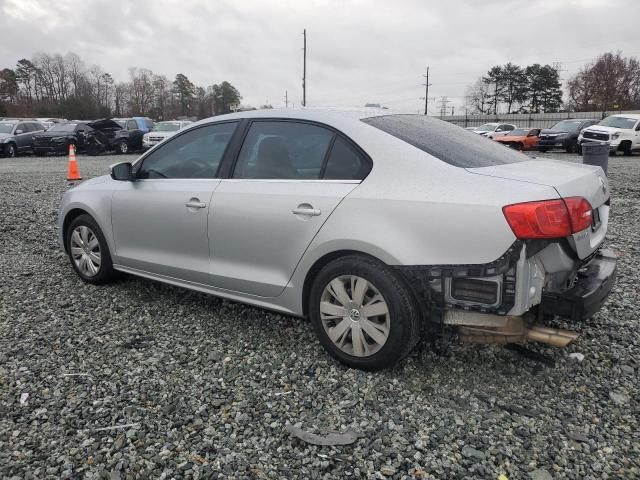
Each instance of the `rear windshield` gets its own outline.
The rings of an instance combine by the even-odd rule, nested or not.
[[[450,123],[422,115],[390,115],[366,118],[362,121],[410,144],[451,165],[464,168],[482,167],[526,161],[530,158],[489,139]]]

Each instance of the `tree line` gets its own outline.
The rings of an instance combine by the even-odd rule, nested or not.
[[[130,67],[128,80],[117,82],[112,75],[97,65],[88,66],[77,54],[71,52],[66,55],[39,53],[31,59],[20,59],[14,68],[4,68],[0,70],[0,116],[65,118],[74,119],[92,119],[104,117],[147,116],[157,120],[171,119],[183,116],[203,118],[220,114],[228,113],[237,108],[242,98],[237,88],[227,81],[205,87],[195,85],[184,73],[178,73],[173,81],[146,68]]]
[[[576,75],[567,80],[567,101],[563,101],[563,90],[558,70],[550,65],[535,64],[524,67],[510,63],[493,67],[467,88],[465,105],[469,113],[479,114],[556,112],[561,111],[596,111],[631,110],[640,108],[640,63],[636,57],[623,57],[621,52],[603,54],[593,61],[582,66]]]

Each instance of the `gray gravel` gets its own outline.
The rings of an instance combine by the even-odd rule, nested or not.
[[[347,369],[329,358],[319,346],[307,322],[145,280],[130,277],[106,287],[92,287],[80,282],[58,246],[54,224],[61,195],[65,189],[66,157],[0,159],[0,478],[438,478],[563,478],[640,478],[639,380],[640,354],[638,271],[640,267],[640,157],[611,159],[610,174],[613,193],[609,243],[620,255],[618,284],[604,309],[587,324],[561,324],[581,331],[580,339],[565,350],[536,346],[534,350],[550,356],[556,363],[550,367],[496,346],[462,346],[455,339],[445,355],[423,345],[394,370],[371,374]],[[323,436],[331,432],[357,432],[359,437],[352,445],[311,446],[291,434],[289,424]],[[104,173],[108,165],[124,157],[79,157],[79,167],[86,178]],[[557,157],[576,161],[576,156],[558,153]]]

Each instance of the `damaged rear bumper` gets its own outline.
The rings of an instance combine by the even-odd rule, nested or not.
[[[541,306],[544,313],[556,315],[573,320],[584,320],[590,318],[599,310],[611,291],[615,282],[617,266],[617,260],[615,254],[610,249],[602,249],[594,259],[579,271],[575,286],[561,293],[543,292]]]

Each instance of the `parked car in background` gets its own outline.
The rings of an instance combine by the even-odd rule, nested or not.
[[[136,122],[137,128],[141,130],[143,133],[147,133],[153,129],[154,123],[150,118],[146,117],[133,117],[129,118],[114,118],[115,122],[124,123],[133,120]]]
[[[539,151],[544,152],[557,148],[561,148],[570,153],[577,151],[578,143],[578,136],[583,129],[599,122],[599,119],[568,119],[558,122],[548,129],[544,129],[540,132]]]
[[[486,123],[482,125],[473,129],[474,132],[482,136],[493,139],[498,136],[505,135],[517,127],[515,125],[503,123]]]
[[[59,239],[75,272],[85,282],[102,285],[123,272],[310,319],[320,341],[332,356],[352,367],[373,370],[389,367],[407,355],[419,341],[422,333],[445,324],[462,326],[463,339],[508,343],[535,340],[562,346],[575,339],[576,333],[543,327],[538,323],[553,314],[579,321],[597,312],[614,285],[616,257],[602,246],[607,230],[610,209],[608,181],[600,167],[531,158],[440,120],[422,115],[395,115],[373,110],[282,109],[250,111],[215,117],[190,125],[136,160],[112,165],[111,174],[87,180],[64,194],[58,217]],[[291,342],[292,351],[309,346]]]
[[[73,145],[76,151],[85,151],[87,146],[87,137],[93,129],[86,123],[66,122],[68,123],[55,123],[45,131],[39,133],[34,136],[33,147],[34,153],[38,156],[42,156],[48,153],[61,154],[68,153],[70,145]]]
[[[616,114],[605,118],[595,125],[588,127],[581,132],[578,138],[578,153],[581,153],[581,144],[589,142],[601,143],[608,142],[610,145],[610,154],[614,155],[618,152],[622,152],[625,156],[630,156],[633,151],[640,151],[640,114]]]
[[[148,123],[140,117],[136,118],[120,119],[102,119],[86,123],[93,129],[88,135],[87,140],[87,152],[92,155],[108,151],[115,151],[116,153],[125,154],[142,148],[142,139],[145,132],[141,127],[148,129]]]
[[[143,134],[143,149],[148,149],[167,139],[186,126],[192,123],[191,121],[164,121],[162,122],[155,123],[153,128],[150,132]]]
[[[519,150],[535,150],[538,146],[539,136],[541,128],[516,128],[505,135],[494,138],[495,141],[514,149]]]
[[[0,121],[0,153],[8,157],[14,157],[20,154],[29,153],[33,152],[33,135],[44,131],[45,127],[40,123],[35,121],[15,120]]]

